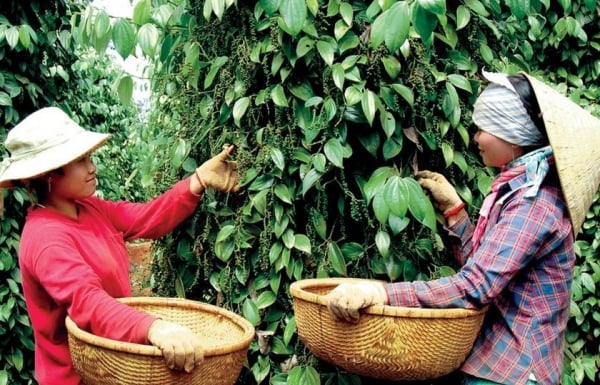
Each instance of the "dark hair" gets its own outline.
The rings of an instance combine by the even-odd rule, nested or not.
[[[28,192],[35,195],[35,199],[37,203],[41,203],[46,201],[49,191],[49,183],[47,179],[42,176],[46,175],[52,172],[56,172],[62,175],[64,175],[63,167],[50,171],[38,177],[31,179],[28,184],[24,184],[19,181],[15,182],[17,186],[27,188]],[[34,197],[30,195],[30,200]],[[33,200],[31,203],[35,203]]]
[[[520,99],[528,114],[543,136],[544,138],[544,143],[539,147],[549,145],[549,142],[543,117],[536,97],[531,85],[527,79],[523,74],[508,75],[508,78],[519,95]]]
[[[30,181],[28,186],[31,192],[33,192],[38,203],[45,202],[48,194],[48,185],[47,181],[41,178],[35,178]]]

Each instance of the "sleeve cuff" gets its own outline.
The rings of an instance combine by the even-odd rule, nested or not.
[[[411,282],[397,282],[395,283],[386,283],[386,289],[388,296],[388,304],[391,306],[421,307],[414,293],[414,288]]]

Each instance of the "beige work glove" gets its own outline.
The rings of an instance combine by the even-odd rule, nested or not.
[[[233,145],[224,145],[222,150],[219,154],[204,162],[201,166],[196,169],[196,175],[198,178],[200,183],[205,190],[208,187],[221,191],[226,192],[230,191],[235,192],[239,191],[237,168],[237,162],[228,160],[229,156],[233,153],[234,147]]]
[[[447,180],[443,175],[432,171],[425,170],[416,173],[416,177],[417,181],[426,192],[433,198],[435,206],[443,213],[445,213],[461,204],[462,201],[455,189]]]
[[[184,326],[159,319],[157,319],[151,325],[148,332],[148,339],[151,344],[159,348],[162,352],[165,361],[168,368],[174,370],[185,370],[185,372],[190,373],[196,364],[202,362],[204,358],[204,354],[201,342],[200,337]]]
[[[327,306],[330,313],[337,319],[354,323],[358,322],[360,315],[358,310],[374,305],[385,305],[388,301],[387,292],[383,282],[373,281],[364,281],[366,282],[347,283],[343,283],[339,285],[329,293],[327,295]]]

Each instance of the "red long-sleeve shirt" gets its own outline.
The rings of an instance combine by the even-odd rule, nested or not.
[[[35,371],[36,379],[40,385],[79,385],[81,380],[73,368],[68,346],[65,318],[68,313],[79,327],[94,334],[117,340],[146,344],[148,328],[156,318],[118,302],[115,298],[130,296],[129,259],[125,242],[136,238],[153,239],[167,234],[192,213],[197,206],[198,198],[190,192],[188,179],[175,184],[173,188],[148,203],[112,202],[93,197],[78,202],[79,214],[78,219],[73,219],[47,208],[36,207],[29,210],[20,241],[19,256],[25,300],[32,323],[35,341]]]

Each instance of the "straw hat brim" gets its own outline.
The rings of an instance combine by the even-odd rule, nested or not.
[[[574,234],[577,235],[585,219],[586,214],[600,185],[600,120],[560,93],[527,73],[522,73],[528,80],[536,96],[552,149],[562,190],[567,206]]]
[[[6,188],[15,187],[15,181],[32,179],[53,170],[57,169],[86,154],[94,151],[104,144],[110,138],[110,134],[105,134],[87,131],[82,131],[70,138],[67,142],[60,145],[28,157],[15,160],[8,160],[8,165],[0,177],[0,188]]]

